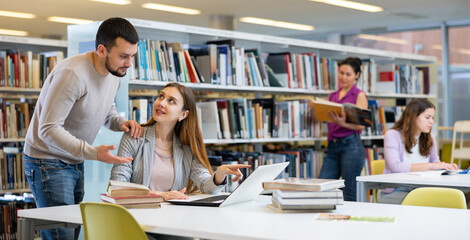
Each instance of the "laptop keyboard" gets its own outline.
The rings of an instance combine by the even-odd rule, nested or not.
[[[209,197],[196,200],[192,201],[193,202],[212,202],[216,201],[223,200],[229,196],[230,195],[216,195],[218,196]]]

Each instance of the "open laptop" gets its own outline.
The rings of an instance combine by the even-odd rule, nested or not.
[[[180,205],[204,206],[217,207],[222,207],[238,203],[249,201],[254,199],[263,191],[262,182],[272,181],[290,164],[287,162],[284,163],[265,165],[260,166],[253,171],[231,194],[227,195],[218,195],[212,196],[196,199],[177,199],[169,200],[170,203]]]

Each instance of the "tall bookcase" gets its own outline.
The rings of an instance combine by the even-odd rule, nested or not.
[[[40,82],[40,69],[47,64],[49,60],[55,63],[59,54],[61,59],[64,55],[57,52],[67,53],[67,42],[62,40],[6,36],[0,35],[0,74],[4,74],[0,77],[0,107],[2,114],[0,118],[0,127],[5,127],[6,130],[16,129],[4,135],[4,131],[0,131],[2,135],[0,138],[0,176],[1,180],[0,193],[0,202],[1,214],[5,228],[4,230],[8,229],[9,234],[1,230],[0,238],[7,237],[4,239],[16,239],[17,228],[16,209],[21,208],[30,208],[35,206],[32,195],[18,198],[14,196],[5,196],[10,194],[15,195],[31,192],[26,181],[24,170],[22,149],[24,145],[24,137],[26,133],[28,118],[31,118],[33,110],[41,89],[36,83]],[[12,75],[12,79],[18,79],[7,83],[4,81],[10,81],[6,67],[10,67],[10,71],[17,71]],[[54,66],[52,65],[43,68],[43,75],[47,75],[47,72]],[[37,74],[33,76],[32,71],[28,73],[28,69],[32,69],[33,64]],[[32,77],[36,80],[33,88]],[[16,53],[17,59],[13,59]],[[12,124],[13,118],[16,123]]]
[[[349,56],[357,57],[370,60],[379,65],[391,64],[428,65],[431,86],[429,94],[380,93],[370,92],[366,93],[369,99],[386,99],[382,102],[393,105],[395,99],[430,98],[436,103],[436,92],[437,74],[436,59],[432,57],[384,51],[295,39],[223,30],[136,19],[128,19],[138,31],[140,39],[146,39],[170,42],[181,42],[184,47],[204,44],[209,41],[233,40],[235,47],[242,47],[246,49],[257,49],[263,53],[280,53],[284,52],[297,53],[312,53],[317,56],[335,60],[340,60]],[[288,88],[223,85],[215,85],[207,83],[182,83],[194,91],[200,93],[213,93],[239,96],[241,98],[247,96],[258,98],[269,95],[276,98],[280,97],[309,98],[313,96],[326,97],[332,90]],[[101,22],[96,22],[86,25],[74,25],[68,27],[68,52],[70,56],[83,52],[83,46],[94,41],[96,32]],[[130,79],[128,74],[124,78],[119,92],[116,98],[118,110],[128,117],[129,89],[160,89],[169,82],[161,81]],[[326,139],[325,137],[317,138],[313,137],[299,138],[262,138],[240,139],[205,139],[206,144],[255,144],[259,147],[262,143],[277,142],[304,142],[313,144]],[[101,190],[105,189],[110,167],[94,162],[90,168],[94,176],[89,180],[90,186],[98,186]],[[103,130],[94,145],[113,144],[118,146],[120,138],[118,134],[111,133]],[[368,140],[381,140],[384,136],[372,136],[362,138]],[[88,199],[97,199],[99,191],[91,193],[95,196],[84,197]]]
[[[66,54],[67,48],[67,41],[61,40],[22,37],[6,36],[0,35],[0,51],[18,53],[25,53],[29,52],[33,54],[46,53],[53,56],[53,52],[61,51]],[[39,95],[41,88],[32,88],[31,86],[19,87],[5,85],[7,86],[0,86],[0,98],[3,110],[4,103],[22,104],[29,101],[29,105],[34,105]],[[20,149],[20,157],[23,143],[24,143],[23,133],[18,135],[22,137],[10,137],[0,136],[0,147],[3,155],[3,150],[4,146],[16,147]],[[0,189],[0,195],[7,193],[15,193],[30,192],[29,188],[23,188],[28,184],[19,184],[12,189]],[[24,173],[20,163],[23,160],[19,161],[15,161],[19,164],[15,164],[15,168],[19,169],[18,173]],[[5,74],[7,65],[4,58],[3,61],[1,73]],[[9,126],[13,126],[7,119],[5,123]],[[25,64],[24,69],[32,66]],[[24,60],[25,60],[32,55],[28,56],[24,56]],[[6,160],[4,158],[1,164],[4,164]],[[32,113],[31,111],[28,117],[31,117]],[[34,107],[30,106],[30,111]],[[5,174],[3,171],[0,176]],[[3,170],[4,166],[0,168]]]

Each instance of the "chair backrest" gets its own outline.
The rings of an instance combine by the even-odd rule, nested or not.
[[[423,187],[412,190],[405,198],[402,203],[402,205],[423,206],[431,207],[454,208],[463,209],[467,209],[466,201],[463,192],[457,189],[448,188],[430,187]]]
[[[105,203],[85,202],[80,204],[80,209],[81,211],[84,229],[85,240],[94,240],[104,239],[123,240],[127,239],[140,240],[146,240],[148,239],[144,231],[130,213],[122,206],[113,204]]]
[[[470,147],[465,147],[463,146],[464,134],[466,133],[470,133],[470,121],[457,121],[454,123],[453,132],[452,145],[451,160],[452,164],[454,159],[458,159],[458,163],[459,169],[461,166],[461,160],[470,160]],[[457,143],[457,134],[460,134],[459,143]]]
[[[371,170],[372,175],[383,174],[385,166],[385,161],[383,160],[373,160],[375,161],[371,161]]]
[[[372,175],[383,174],[385,165],[385,161],[383,160],[375,160],[371,161],[371,173]],[[373,194],[374,202],[378,203],[377,190],[378,189],[373,189]]]

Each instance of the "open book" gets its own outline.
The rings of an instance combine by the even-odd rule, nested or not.
[[[337,103],[322,99],[316,98],[311,105],[314,111],[315,115],[315,120],[323,122],[330,122],[333,120],[329,116],[328,112],[335,112],[339,115],[345,114],[347,123],[359,124],[365,126],[371,126],[372,122],[372,118],[371,111],[367,109],[360,108],[353,104],[347,103],[343,104]]]
[[[150,194],[150,190],[147,186],[140,184],[133,183],[127,182],[122,182],[111,180],[108,187],[107,196],[114,197],[129,197],[134,196],[132,197],[143,196],[149,196]]]

